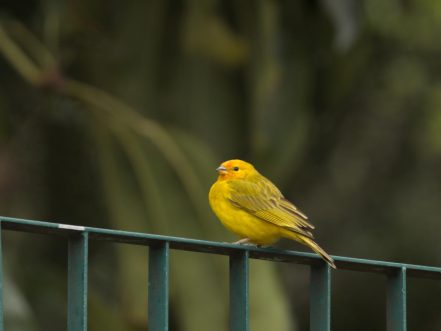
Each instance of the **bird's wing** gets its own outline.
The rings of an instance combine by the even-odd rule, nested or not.
[[[313,238],[311,231],[315,227],[307,221],[307,216],[294,206],[292,203],[285,199],[277,187],[264,177],[252,181],[236,180],[229,182],[230,192],[229,200],[233,205],[246,211],[265,221],[311,238]]]

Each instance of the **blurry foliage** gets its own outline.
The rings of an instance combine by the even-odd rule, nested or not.
[[[317,239],[330,253],[358,257],[440,265],[440,221],[441,109],[440,66],[441,5],[435,0],[411,1],[272,1],[235,1],[205,0],[132,2],[29,0],[0,3],[0,206],[2,215],[222,241],[232,240],[209,210],[206,194],[216,175],[213,169],[224,159],[239,157],[251,161],[309,215],[317,228]],[[34,239],[9,233],[4,237],[7,290],[5,299],[7,330],[63,329],[65,321],[65,244],[62,240]],[[89,320],[91,330],[142,330],[146,327],[147,250],[123,245],[91,245]],[[227,321],[227,262],[222,258],[174,251],[172,258],[171,322],[173,330],[225,330]],[[307,282],[302,268],[289,265],[280,266],[283,277],[279,277],[275,263],[255,262],[251,266],[252,331],[307,329]],[[335,277],[334,325],[349,330],[373,330],[385,325],[378,300],[362,277]],[[441,324],[439,297],[431,296],[428,303],[423,290],[412,292],[412,301],[425,303],[413,306],[409,329],[434,330]],[[299,247],[292,243],[281,242],[283,248]],[[376,294],[383,291],[375,281]]]

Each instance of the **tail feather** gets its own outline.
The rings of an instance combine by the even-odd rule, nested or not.
[[[316,253],[320,255],[332,268],[336,269],[336,266],[334,261],[332,257],[327,254],[315,241],[311,239],[304,236],[301,236],[292,232],[288,235],[288,238],[293,239],[309,247]]]
[[[301,238],[301,241],[311,248],[311,249],[322,257],[332,268],[336,269],[335,263],[332,257],[329,256],[317,243],[312,240],[308,238]]]

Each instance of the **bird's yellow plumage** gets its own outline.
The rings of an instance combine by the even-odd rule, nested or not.
[[[314,240],[311,232],[315,227],[308,222],[308,217],[295,207],[292,203],[285,199],[280,191],[273,183],[263,176],[250,164],[241,160],[230,160],[223,163],[216,169],[219,173],[218,179],[212,186],[209,193],[209,200],[211,208],[226,228],[236,234],[242,239],[236,243],[250,243],[260,245],[270,245],[282,237],[294,240],[306,245],[316,252],[335,269],[334,261]]]

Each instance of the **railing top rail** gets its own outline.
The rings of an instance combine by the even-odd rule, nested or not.
[[[230,255],[238,251],[244,250],[248,251],[251,258],[275,261],[280,262],[288,262],[309,265],[315,265],[321,263],[321,259],[317,254],[277,249],[275,248],[262,248],[251,246],[241,246],[233,244],[152,234],[99,228],[68,225],[59,223],[47,222],[13,218],[0,216],[0,220],[2,229],[26,232],[60,235],[67,235],[81,231],[87,231],[90,239],[104,240],[116,242],[150,246],[166,241],[172,249],[191,251],[224,255]],[[390,274],[405,269],[408,276],[422,278],[441,279],[441,267],[437,267],[402,263],[384,261],[363,259],[340,256],[332,256],[336,263],[338,270],[351,270],[374,273]]]

